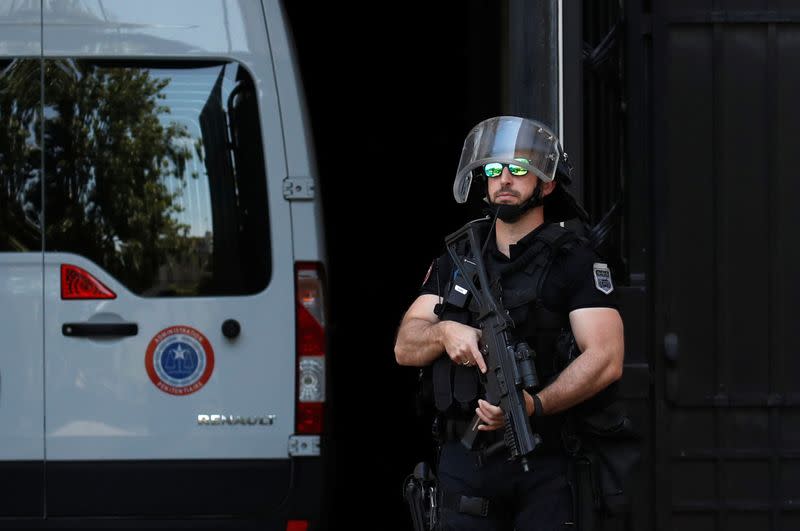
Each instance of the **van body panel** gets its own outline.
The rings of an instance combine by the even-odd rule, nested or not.
[[[0,336],[2,340],[0,351],[0,424],[3,428],[0,432],[0,460],[40,460],[44,458],[43,437],[43,381],[42,358],[43,347],[42,332],[43,317],[42,286],[42,253],[0,253],[0,301],[13,301],[13,304],[0,303]]]
[[[0,20],[2,20],[2,41],[0,41],[0,55],[4,56],[21,57],[40,56],[42,51],[41,42],[41,19],[42,13],[41,2],[37,0],[18,1],[12,0],[0,0]]]
[[[297,376],[295,334],[295,261],[325,261],[320,192],[310,201],[286,201],[282,192],[288,177],[316,177],[311,137],[285,19],[278,1],[224,0],[103,0],[0,0],[3,34],[0,59],[32,58],[44,67],[44,127],[43,210],[47,213],[49,186],[64,176],[53,168],[72,155],[52,139],[50,124],[69,114],[61,93],[48,83],[51,72],[84,75],[93,68],[127,68],[158,71],[151,79],[164,79],[170,70],[205,68],[204,62],[234,62],[247,70],[249,103],[257,105],[266,182],[268,264],[267,286],[239,294],[183,296],[182,292],[144,292],[120,279],[125,267],[115,272],[50,236],[51,223],[68,223],[73,219],[45,216],[41,242],[24,252],[0,252],[0,302],[0,331],[5,339],[0,354],[0,420],[5,428],[0,436],[0,470],[13,480],[16,490],[3,491],[0,517],[48,516],[56,527],[71,517],[148,518],[282,518],[277,527],[285,528],[286,507],[313,520],[318,518],[319,506],[303,501],[321,499],[322,461],[319,457],[289,457],[288,442],[294,431]],[[169,393],[156,380],[162,377],[152,354],[177,327],[195,332],[207,364],[213,351],[213,367],[200,387],[184,393]],[[115,294],[111,299],[67,299],[62,294],[62,265],[78,266]],[[75,335],[72,325],[107,325],[117,323],[136,324],[135,335],[104,337]],[[187,101],[190,105],[172,110],[217,121],[223,113],[201,115],[209,101]],[[222,324],[235,319],[242,329],[236,338],[225,337]],[[261,162],[241,165],[233,164],[249,174]],[[81,202],[62,202],[80,214]],[[255,130],[254,122],[236,133],[246,135]]]
[[[9,172],[7,167],[0,181],[5,197],[0,202],[3,206],[0,241],[0,298],[0,423],[0,475],[3,479],[0,489],[0,519],[42,517],[44,504],[44,434],[43,331],[42,251],[41,236],[38,226],[41,215],[40,202],[35,199],[40,186],[41,168]],[[20,70],[29,70],[30,78],[22,85],[27,89],[15,94],[11,90],[3,95],[4,109],[25,107],[19,103],[40,91],[40,70],[30,67],[41,57],[41,2],[36,0],[23,1],[0,0],[0,26],[2,33],[0,56],[4,70],[11,60],[21,60]],[[40,150],[40,137],[36,133],[39,116],[34,112],[25,126],[28,130],[21,151],[2,154],[6,165],[24,167]],[[9,117],[0,112],[4,124],[9,124]],[[17,222],[8,226],[9,216]],[[22,232],[29,238],[20,238]],[[7,129],[5,135],[12,136]]]
[[[286,27],[285,15],[277,2],[268,1],[264,3],[269,42],[281,106],[284,112],[283,117],[284,132],[286,139],[285,148],[291,176],[314,176],[316,170],[313,159],[310,155],[310,147],[312,143],[312,137],[301,95],[302,86],[300,76],[295,63],[295,53],[289,43]]]
[[[261,0],[264,7],[277,87],[281,107],[288,168],[287,172],[290,177],[313,179],[315,186],[315,196],[313,200],[300,200],[291,202],[293,226],[295,259],[305,261],[324,261],[325,247],[320,183],[313,153],[313,137],[304,98],[302,80],[297,67],[296,52],[291,45],[292,40],[287,29],[286,15],[281,4],[273,0]]]
[[[288,437],[294,429],[293,404],[294,376],[293,335],[284,332],[293,328],[292,312],[287,312],[284,305],[271,302],[292,300],[291,264],[276,262],[272,283],[264,292],[248,297],[158,299],[138,297],[83,257],[62,253],[45,254],[45,298],[48,310],[45,317],[46,401],[46,443],[48,460],[251,458],[286,458]],[[213,351],[214,368],[204,386],[191,394],[176,396],[160,390],[148,374],[145,358],[152,340],[164,329],[175,326],[188,326],[205,336]],[[76,265],[91,273],[118,296],[112,300],[62,300],[60,296],[60,264]],[[65,323],[112,323],[116,322],[137,323],[138,334],[130,337],[108,338],[67,337],[62,333]],[[232,341],[222,336],[221,325],[227,319],[236,319],[241,325],[241,335]],[[237,419],[235,424],[198,424],[198,415],[223,415]],[[266,417],[272,421],[248,423]]]
[[[302,237],[298,236],[295,240],[294,245],[294,251],[296,259],[300,261],[321,261],[325,264],[324,255],[324,244],[322,228],[317,218],[317,213],[321,211],[321,206],[315,202],[309,201],[293,201],[291,206],[292,214],[293,234],[306,235]]]
[[[252,56],[256,58],[265,54],[268,49],[263,23],[263,13],[258,4],[247,0],[202,1],[192,0],[138,0],[134,3],[127,0],[84,0],[65,2],[61,0],[44,0],[44,56],[159,56],[216,56],[233,57]]]
[[[60,462],[48,463],[47,488],[48,517],[91,517],[140,516],[145,505],[148,517],[168,518],[215,517],[240,518],[257,516],[262,518],[286,511],[281,505],[292,483],[293,467],[289,459],[275,460],[175,460]],[[184,528],[173,523],[156,527],[162,529]],[[219,525],[216,529],[229,529],[229,525]],[[75,476],[80,476],[82,481],[75,481]],[[137,529],[149,529],[146,524]]]
[[[282,127],[263,14],[259,4],[245,1],[209,2],[184,1],[170,2],[146,1],[69,2],[46,1],[44,11],[44,57],[48,57],[197,59],[216,58],[236,61],[246,67],[256,85],[266,168],[272,263],[270,283],[265,291],[249,296],[178,298],[148,298],[136,296],[92,262],[75,255],[46,252],[45,298],[48,309],[45,325],[47,390],[47,458],[52,460],[101,459],[285,458],[294,423],[295,376],[294,335],[294,277],[289,203],[282,196],[282,182],[286,175]],[[144,357],[153,338],[166,328],[184,325],[201,332],[213,347],[215,367],[203,389],[177,397],[158,389],[147,374]],[[60,300],[60,266],[63,262],[80,266],[117,293],[117,299],[105,301]],[[63,324],[99,321],[114,319],[138,323],[138,336],[110,340],[64,337]],[[247,419],[274,418],[271,425],[198,425],[198,415],[218,415]],[[221,334],[222,323],[231,318],[241,323],[240,337],[230,341]]]

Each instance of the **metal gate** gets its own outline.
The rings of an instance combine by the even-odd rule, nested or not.
[[[653,0],[651,20],[646,13],[649,2],[643,2],[643,28],[652,24],[653,171],[654,281],[654,341],[656,373],[655,489],[657,530],[800,530],[800,358],[800,328],[794,320],[800,313],[800,254],[796,233],[800,223],[800,145],[800,6],[795,0]]]

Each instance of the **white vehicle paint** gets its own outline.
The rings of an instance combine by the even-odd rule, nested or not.
[[[270,506],[282,514],[296,468],[287,464],[293,459],[310,463],[320,452],[316,434],[297,439],[296,262],[325,263],[321,205],[317,193],[300,199],[288,198],[284,186],[290,179],[318,189],[311,136],[285,16],[278,0],[0,0],[0,79],[26,75],[26,91],[6,87],[6,97],[16,102],[0,115],[1,125],[17,124],[14,111],[31,99],[24,148],[5,157],[17,163],[0,181],[10,188],[7,219],[0,218],[0,338],[0,467],[31,466],[26,498],[41,490],[38,500],[26,506],[0,500],[0,517],[108,516],[183,517],[212,515],[234,517],[248,496],[226,486],[218,495],[233,500],[222,509],[190,500],[176,503],[174,510],[136,499],[99,505],[96,512],[81,500],[104,495],[104,487],[68,483],[75,470],[91,470],[88,477],[121,479],[145,463],[160,475],[186,472],[187,484],[209,489],[208,471],[257,470],[271,476],[259,480],[253,471],[255,513],[271,517]],[[65,283],[84,290],[88,278],[114,293],[113,298],[65,298]],[[134,85],[145,91],[142,124],[124,123],[125,116],[139,116],[115,90],[134,92]],[[152,130],[171,138],[153,141],[156,165],[135,169],[144,143],[135,143]],[[75,334],[84,327],[135,324],[131,335]],[[158,476],[150,483],[138,477],[128,488],[109,486],[108,498],[126,496],[138,485],[160,489]],[[258,125],[264,168],[254,168],[253,148]],[[66,281],[64,266],[81,268],[89,277]],[[241,332],[226,338],[222,324],[235,319]],[[263,250],[246,248],[252,242],[265,246],[266,263],[252,262]],[[129,173],[147,184],[130,192]],[[310,306],[309,310],[322,325],[325,319]],[[143,222],[136,217],[161,209]],[[275,500],[257,499],[272,491]]]

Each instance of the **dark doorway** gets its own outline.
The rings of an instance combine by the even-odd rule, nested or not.
[[[493,3],[471,1],[446,5],[427,2],[424,9],[401,6],[364,8],[361,4],[324,2],[315,4],[285,2],[297,48],[316,147],[330,263],[332,405],[335,409],[333,432],[336,459],[333,524],[338,527],[358,521],[383,529],[409,529],[411,524],[401,493],[402,480],[430,451],[430,431],[416,419],[414,404],[417,370],[396,366],[393,350],[395,331],[405,310],[416,296],[431,260],[441,252],[445,235],[480,214],[457,205],[452,198],[452,185],[463,141],[470,127],[485,118],[500,114],[500,11]]]

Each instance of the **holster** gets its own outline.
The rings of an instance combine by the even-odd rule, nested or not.
[[[415,531],[431,531],[436,528],[439,517],[439,492],[438,481],[427,463],[421,462],[416,465],[413,473],[406,478],[403,488],[403,496],[408,504]]]

